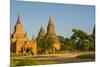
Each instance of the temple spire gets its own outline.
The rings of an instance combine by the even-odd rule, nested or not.
[[[42,24],[40,30],[41,31],[39,31],[37,39],[39,39],[45,36],[46,33],[44,28]]]
[[[49,23],[48,24],[46,37],[52,39],[56,40],[57,38],[55,31],[54,25],[53,22],[52,16],[50,16]]]
[[[17,24],[21,24],[20,17],[18,14]]]
[[[20,16],[18,14],[17,22],[15,26],[15,32],[18,33],[22,33],[22,26],[20,18]]]
[[[47,32],[50,33],[55,33],[54,27],[53,20],[52,16],[50,16],[49,23],[47,28]]]
[[[44,36],[45,34],[46,33],[43,25],[41,25],[40,31]]]
[[[52,16],[50,16],[49,23],[49,24],[53,24],[53,20]]]

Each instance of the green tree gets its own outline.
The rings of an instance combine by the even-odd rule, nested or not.
[[[66,48],[70,51],[75,51],[75,44],[73,39],[66,39],[65,45],[66,43],[68,47]]]
[[[58,36],[58,38],[61,44],[61,51],[74,51],[75,49],[74,41],[73,40],[69,38],[65,38],[62,36]]]
[[[94,45],[92,44],[94,44],[94,40],[95,40],[93,35],[86,35],[88,34],[80,30],[73,29],[72,32],[73,30],[73,36],[72,34],[71,39],[75,40],[74,41],[76,50],[86,51],[92,49],[94,49]]]
[[[58,36],[59,42],[60,40],[61,47],[61,51],[63,51],[67,50],[67,45],[65,45],[65,38],[62,36]]]
[[[87,39],[88,39],[91,45],[90,46],[89,50],[95,50],[95,35],[91,34],[92,35],[87,35]]]
[[[41,53],[44,54],[42,53],[48,54],[52,49],[53,51],[53,43],[54,43],[51,39],[47,38],[44,38],[37,40],[38,48],[40,55]]]

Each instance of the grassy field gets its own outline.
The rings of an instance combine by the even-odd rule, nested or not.
[[[9,67],[23,66],[38,65],[52,64],[67,63],[83,62],[85,62],[95,61],[95,52],[91,51],[93,52],[89,51],[87,52],[65,52],[58,54],[48,54],[44,55],[30,56],[11,56],[11,66]]]

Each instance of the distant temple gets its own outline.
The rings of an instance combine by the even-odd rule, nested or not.
[[[52,16],[50,16],[48,27],[47,26],[47,31],[46,38],[49,38],[53,40],[54,42],[54,52],[56,50],[60,50],[61,47],[60,44],[58,37],[56,35],[54,26]]]
[[[14,31],[11,37],[11,46],[10,44],[11,48],[11,52],[14,53],[18,54],[23,53],[31,53],[32,55],[36,55],[37,53],[37,44],[35,39],[33,37],[32,40],[29,40],[27,36],[27,32],[25,33],[23,33],[22,26],[20,19],[20,16],[18,16],[17,22],[15,26]]]
[[[47,52],[49,53],[53,51],[54,54],[55,52],[60,50],[61,46],[58,38],[56,35],[54,26],[52,16],[50,16],[49,22],[47,28],[47,34],[45,31],[44,27],[42,25],[38,34],[37,40],[38,39],[42,39],[43,37],[46,38],[50,39],[54,42],[53,46],[54,48]]]
[[[41,38],[45,37],[46,33],[44,28],[45,27],[41,26],[40,31],[39,31],[37,39],[43,39]]]
[[[27,32],[24,33],[22,29],[22,24],[21,23],[20,16],[18,16],[17,22],[15,26],[14,31],[11,36],[11,46],[10,44],[11,48],[11,52],[14,53],[18,54],[23,53],[29,53],[33,55],[37,55],[38,50],[37,45],[36,39],[34,37],[30,40],[28,39]],[[41,39],[43,37],[52,39],[54,42],[53,47],[54,45],[54,51],[59,50],[60,50],[61,46],[59,40],[56,35],[54,26],[52,16],[50,16],[49,23],[47,29],[47,34],[43,26],[41,26],[40,31],[39,31],[37,39]]]

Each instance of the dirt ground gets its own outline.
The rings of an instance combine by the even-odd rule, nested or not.
[[[56,54],[48,54],[44,55],[30,56],[24,56],[16,57],[12,57],[12,59],[29,59],[33,60],[31,59],[36,60],[43,62],[41,61],[50,61],[62,63],[69,63],[80,62],[84,62],[95,61],[94,57],[93,59],[89,58],[75,58],[79,55],[83,53],[78,53],[76,52],[72,53],[66,52],[68,53]]]

